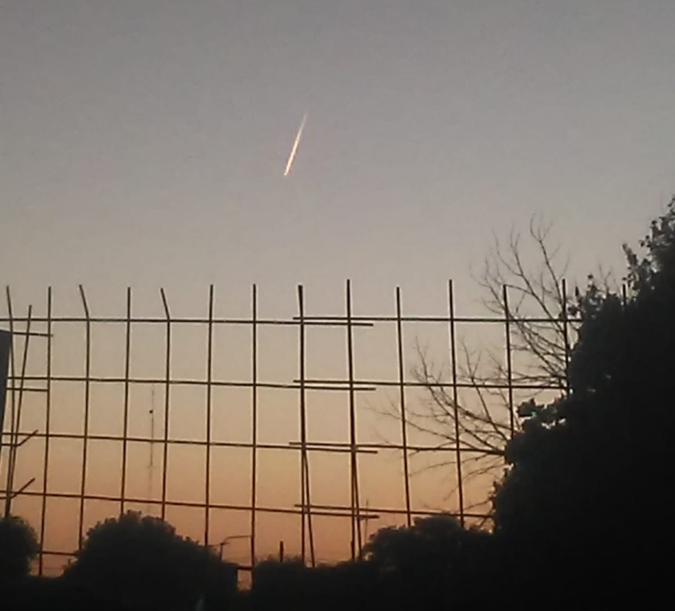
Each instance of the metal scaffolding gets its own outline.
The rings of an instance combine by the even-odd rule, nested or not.
[[[132,505],[144,503],[157,504],[160,518],[166,518],[168,507],[189,507],[201,510],[204,545],[213,545],[212,509],[248,513],[248,534],[228,537],[249,539],[250,566],[258,556],[258,527],[261,514],[297,515],[301,558],[315,565],[320,551],[316,549],[316,518],[328,516],[350,521],[352,559],[361,555],[370,522],[386,515],[397,515],[410,525],[415,517],[431,513],[414,505],[410,462],[412,454],[445,453],[454,457],[458,499],[454,512],[461,521],[485,517],[485,512],[473,512],[466,507],[464,457],[476,451],[463,444],[459,428],[459,414],[455,413],[454,443],[441,445],[411,443],[408,411],[410,390],[424,388],[424,383],[406,376],[404,324],[440,323],[447,326],[447,353],[451,366],[450,381],[438,384],[449,391],[456,410],[459,390],[475,388],[476,382],[460,380],[457,363],[457,324],[498,325],[503,328],[506,379],[483,386],[489,390],[503,390],[508,400],[510,433],[516,432],[515,390],[544,390],[540,385],[513,381],[512,317],[457,317],[453,281],[448,282],[446,313],[439,316],[404,315],[400,287],[394,291],[394,315],[358,316],[353,313],[351,282],[346,281],[344,315],[307,315],[303,286],[297,288],[297,315],[287,318],[261,318],[257,285],[252,287],[249,316],[237,318],[215,316],[215,289],[209,286],[206,317],[186,318],[173,315],[165,289],[159,289],[163,316],[134,316],[132,289],[127,289],[124,316],[97,316],[92,313],[85,289],[79,286],[80,313],[67,316],[54,315],[52,287],[47,290],[45,315],[35,316],[31,307],[25,316],[15,315],[11,293],[7,288],[7,316],[0,319],[9,330],[0,332],[0,455],[6,460],[4,489],[5,513],[11,512],[13,498],[38,498],[40,506],[37,530],[43,545],[49,514],[47,499],[64,498],[77,500],[77,539],[81,544],[86,528],[85,507],[89,501],[113,501],[122,513]],[[298,454],[299,502],[290,506],[261,504],[259,496],[260,453],[271,448]],[[360,478],[362,456],[392,449],[400,453],[403,502],[401,507],[371,506]],[[353,345],[356,329],[392,325],[396,343],[396,376],[391,379],[360,379]],[[397,394],[400,442],[359,442],[357,397],[379,389],[390,389]],[[250,453],[250,497],[247,503],[225,503],[214,500],[213,453],[216,448],[242,448]],[[269,327],[289,327],[297,331],[297,376],[284,382],[260,380],[260,330]],[[260,441],[260,392],[269,388],[297,393],[298,438],[283,444]],[[203,501],[178,501],[168,497],[169,447],[180,446],[204,447],[204,474]],[[348,438],[339,443],[311,440],[308,428],[308,392],[344,393],[348,406]],[[338,453],[349,457],[349,503],[344,505],[313,503],[310,473],[311,457],[319,453]],[[307,330],[316,327],[338,328],[344,330],[346,378],[313,378],[307,375]],[[245,441],[221,441],[213,436],[214,390],[221,388],[242,388],[250,391],[250,438]],[[217,328],[245,327],[250,330],[250,380],[222,379],[214,374],[214,335]],[[184,439],[169,430],[173,390],[178,387],[196,387],[204,391],[204,440]],[[144,498],[129,492],[130,446],[134,442],[159,446],[162,455],[159,500]],[[92,441],[113,441],[121,446],[118,489],[116,494],[96,494],[87,488],[87,473]],[[206,365],[203,377],[180,377],[173,374],[174,336],[177,328],[200,328],[205,334],[204,354]],[[122,386],[122,433],[99,433],[91,431],[92,385]],[[163,376],[139,376],[132,373],[133,331],[150,327],[163,329]],[[80,472],[77,492],[60,492],[50,488],[51,445],[56,439],[81,442],[81,454],[74,468]],[[83,374],[54,373],[53,343],[57,324],[61,330],[66,323],[79,326],[84,332]],[[154,432],[154,389],[152,406],[153,422],[150,436],[131,434],[131,389],[141,386],[163,389],[161,428],[156,439]],[[123,336],[123,375],[101,375],[93,371],[94,328],[117,326]],[[62,407],[55,402],[53,388],[56,383],[70,383],[82,390],[84,410],[81,432],[61,432],[52,427],[54,411]],[[44,449],[42,464],[31,464],[37,478],[18,484],[15,479],[17,455],[29,439],[43,439]],[[44,395],[44,426],[27,432],[22,425],[23,396],[30,391]],[[37,372],[26,371],[31,337],[46,342],[43,359]],[[46,555],[67,556],[72,552],[43,547],[40,556],[40,572]],[[507,288],[503,290],[505,312],[509,312]],[[540,319],[542,323],[560,322]],[[22,351],[17,348],[22,338]]]

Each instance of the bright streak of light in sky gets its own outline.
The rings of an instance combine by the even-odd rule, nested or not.
[[[307,113],[305,113],[302,120],[298,131],[292,148],[290,153],[284,173],[284,177],[288,176],[292,167],[302,135],[306,121],[307,117]]]

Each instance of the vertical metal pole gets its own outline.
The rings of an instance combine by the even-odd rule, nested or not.
[[[43,482],[41,503],[40,544],[39,565],[38,570],[40,575],[43,575],[44,567],[44,554],[47,512],[48,478],[50,447],[51,423],[52,357],[52,289],[50,285],[47,291],[47,351],[46,374],[46,404],[45,427],[45,446],[43,468]]]
[[[401,432],[403,451],[404,486],[405,494],[406,516],[406,523],[409,528],[412,524],[410,482],[407,427],[406,404],[404,361],[403,333],[402,326],[402,316],[401,293],[400,287],[396,287],[396,318],[398,358],[398,374],[400,405],[401,427]]]
[[[85,377],[84,420],[82,459],[80,486],[78,528],[78,543],[81,548],[83,540],[84,532],[84,518],[88,451],[89,435],[90,405],[91,360],[91,326],[90,313],[83,285],[79,285],[79,289],[85,316],[86,347],[85,360]]]
[[[26,333],[23,349],[21,372],[19,385],[18,400],[16,414],[16,420],[12,423],[13,435],[12,443],[10,447],[10,455],[7,490],[9,491],[6,498],[6,515],[10,515],[13,496],[10,492],[14,490],[14,484],[19,443],[19,437],[21,430],[21,420],[23,404],[25,378],[26,374],[32,315],[32,306],[29,305],[27,318]]]
[[[455,304],[454,293],[454,284],[452,280],[448,280],[449,334],[451,358],[453,416],[454,420],[455,450],[456,468],[458,483],[458,495],[460,519],[461,526],[464,527],[465,523],[465,504],[463,482],[462,455],[459,422],[459,407],[457,361],[456,338]]]
[[[0,331],[0,461],[2,456],[2,444],[4,437],[4,423],[5,407],[9,362],[12,350],[12,334],[5,331]],[[9,476],[9,469],[11,465],[12,433],[13,424],[10,421],[10,427],[8,447],[9,451],[8,464],[8,478]],[[7,500],[11,492],[6,485]],[[5,509],[5,517],[9,512],[7,506]]]
[[[126,502],[126,494],[128,462],[129,424],[130,398],[130,378],[131,356],[131,328],[132,306],[132,291],[131,287],[127,287],[126,300],[125,341],[124,377],[123,396],[123,427],[122,450],[122,460],[120,489],[120,514],[124,514]]]
[[[258,419],[258,322],[257,324],[258,308],[257,287],[254,283],[252,290],[252,355],[251,368],[252,384],[251,388],[252,394],[252,411],[251,434],[252,442],[251,453],[251,484],[250,543],[250,563],[252,567],[255,564],[256,552],[256,534],[257,518],[256,514],[257,496],[257,467]]]
[[[209,543],[210,510],[211,496],[211,472],[212,416],[212,388],[213,366],[213,329],[214,307],[214,286],[212,283],[209,288],[209,294],[207,338],[207,367],[206,422],[206,445],[205,468],[205,520],[204,545],[208,547]]]
[[[510,328],[510,322],[511,318],[508,295],[507,285],[503,285],[503,297],[505,317],[505,339],[507,370],[507,387],[510,423],[510,434],[512,439],[515,433],[515,418],[514,407],[513,384],[512,350]]]
[[[155,447],[155,419],[156,415],[155,388],[155,384],[152,382],[150,395],[151,397],[149,414],[150,416],[150,440],[149,447],[148,480],[146,512],[149,514],[151,512],[151,508],[154,491],[155,455],[154,451]]]
[[[16,417],[16,370],[14,348],[13,344],[14,332],[14,323],[13,310],[10,287],[6,285],[6,293],[9,323],[9,332],[10,342],[9,359],[10,379],[12,380],[11,391],[11,404],[8,455],[8,464],[6,480],[6,500],[4,510],[5,518],[9,515],[11,504],[10,500],[13,491],[10,487],[10,476],[12,468],[14,436],[14,425]]]
[[[304,307],[303,288],[300,284],[298,288],[299,324],[299,373],[300,395],[300,432],[301,444],[300,467],[301,503],[301,555],[303,563],[306,561],[306,526],[305,517],[307,509],[307,505],[305,481],[305,456],[306,452],[305,393],[304,385],[305,347]]]
[[[2,446],[3,442],[5,405],[6,397],[9,362],[12,343],[12,337],[10,333],[0,329],[0,457],[1,459]]]
[[[171,318],[168,303],[163,287],[160,291],[166,319],[166,336],[165,381],[164,429],[163,434],[163,457],[161,491],[161,511],[160,515],[162,520],[166,519],[167,484],[168,470],[169,428],[170,404],[171,364]]]
[[[309,466],[307,446],[307,417],[305,381],[306,377],[305,367],[306,363],[306,356],[304,291],[303,286],[299,284],[298,290],[299,324],[299,374],[300,396],[300,425],[301,447],[301,516],[302,520],[301,531],[301,553],[303,564],[306,560],[306,539],[309,534],[311,561],[315,565],[314,543],[311,509],[311,496]]]
[[[356,428],[356,404],[354,384],[354,360],[353,337],[352,306],[351,281],[347,279],[346,288],[346,311],[347,333],[347,355],[349,399],[349,417],[351,465],[351,499],[352,539],[357,550],[352,549],[353,558],[361,556],[362,548],[358,470]]]
[[[564,381],[566,394],[569,394],[570,390],[569,377],[570,345],[569,334],[568,307],[568,296],[566,279],[563,278],[561,282],[561,289],[563,300],[563,309],[562,313],[563,321],[564,356],[565,368],[565,379]]]

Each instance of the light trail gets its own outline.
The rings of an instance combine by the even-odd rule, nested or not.
[[[292,168],[297,152],[300,142],[307,118],[307,113],[305,113],[296,136],[294,143],[289,156],[284,173],[284,177],[288,176]]]

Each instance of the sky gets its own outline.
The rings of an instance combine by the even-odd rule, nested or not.
[[[572,277],[581,278],[599,264],[622,271],[622,242],[636,243],[675,192],[675,61],[673,0],[452,0],[342,0],[192,0],[61,0],[0,0],[0,258],[4,262],[2,282],[11,286],[17,309],[43,302],[46,285],[54,286],[57,313],[80,313],[77,284],[84,284],[94,313],[124,313],[125,287],[134,287],[136,311],[161,315],[158,287],[165,287],[174,314],[205,315],[208,284],[216,284],[221,311],[237,316],[249,312],[251,283],[258,283],[262,314],[291,316],[296,313],[296,283],[305,284],[309,314],[344,312],[344,279],[353,280],[355,313],[393,313],[393,287],[403,286],[406,311],[443,314],[447,278],[455,280],[461,314],[476,313],[478,293],[469,271],[486,255],[493,235],[525,227],[533,214],[551,221],[562,247],[572,252]],[[282,175],[304,113],[308,117],[290,176]]]
[[[188,4],[177,0],[25,2],[0,1],[0,248],[7,265],[3,281],[29,297],[49,284],[67,291],[82,282],[103,303],[116,299],[122,305],[128,284],[155,297],[159,286],[183,295],[204,292],[211,281],[228,293],[248,295],[251,282],[260,284],[262,305],[281,298],[292,302],[296,283],[305,283],[309,296],[327,293],[333,301],[349,277],[364,300],[392,291],[398,283],[423,302],[425,287],[453,278],[465,292],[473,289],[467,266],[481,261],[493,232],[523,226],[536,212],[555,222],[564,245],[573,249],[583,271],[600,261],[620,265],[620,242],[636,241],[675,189],[672,113],[675,45],[669,30],[675,7],[669,0],[529,1],[525,0],[464,2],[379,0],[334,2],[290,0],[268,2],[197,0]],[[284,181],[282,173],[303,113],[309,115],[292,174]]]

